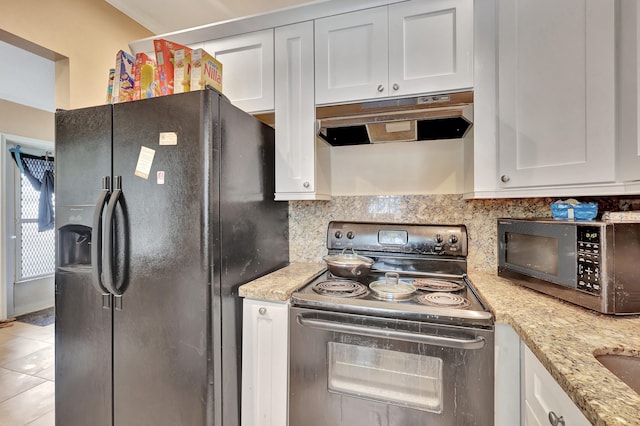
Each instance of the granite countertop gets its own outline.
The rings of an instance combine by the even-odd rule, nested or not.
[[[640,421],[640,396],[597,361],[593,354],[610,353],[640,356],[640,316],[625,317],[604,315],[567,303],[514,284],[494,274],[469,272],[469,277],[496,317],[496,322],[510,325],[580,409],[590,422],[599,426],[637,425]],[[241,297],[284,302],[288,300],[293,292],[325,270],[325,263],[294,263],[271,274],[241,286],[239,292]]]
[[[640,317],[603,315],[514,284],[494,274],[469,273],[469,277],[482,297],[486,300],[495,315],[497,323],[505,323],[512,326],[520,337],[570,397],[592,424],[612,426],[640,424],[640,396],[597,361],[593,355],[607,353],[640,356]]]
[[[272,301],[288,301],[293,292],[326,270],[326,263],[293,263],[285,267],[241,286],[239,289],[239,296],[248,298]]]

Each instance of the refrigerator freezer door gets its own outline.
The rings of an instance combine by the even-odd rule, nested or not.
[[[211,354],[210,287],[208,238],[211,200],[217,196],[209,187],[209,166],[213,152],[211,145],[211,123],[215,122],[218,97],[206,92],[189,93],[114,105],[114,180],[121,178],[122,191],[115,214],[113,274],[115,284],[123,296],[117,297],[114,315],[114,424],[119,426],[136,425],[205,425],[212,398],[208,374],[208,364]]]
[[[110,398],[112,391],[112,363],[111,336],[112,312],[109,306],[110,296],[105,296],[93,287],[89,250],[94,208],[102,190],[102,177],[111,175],[111,106],[104,106],[56,113],[56,213],[57,247],[55,280],[56,290],[55,298],[56,314],[55,357],[56,425],[81,425],[112,426],[112,407]]]

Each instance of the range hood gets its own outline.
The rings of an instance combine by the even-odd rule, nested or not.
[[[333,146],[358,145],[364,144],[428,140],[457,139],[464,137],[471,127],[473,120],[473,91],[448,94],[434,95],[350,104],[316,107],[316,118],[318,122],[318,136]]]

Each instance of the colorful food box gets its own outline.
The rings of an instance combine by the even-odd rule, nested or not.
[[[180,44],[163,39],[156,39],[154,42],[154,48],[158,70],[160,90],[162,95],[174,94],[174,57],[176,49],[185,49],[185,52],[191,52],[191,49]]]
[[[221,63],[203,49],[194,49],[191,53],[191,90],[203,90],[207,85],[211,86],[222,93],[222,75],[223,71]]]
[[[115,72],[115,68],[111,68],[109,69],[108,80],[107,90],[106,103],[108,104],[112,103],[112,99],[114,82]]]
[[[180,48],[175,50],[174,59],[174,93],[182,93],[190,91],[190,86],[191,50],[189,49]]]
[[[116,61],[115,72],[112,96],[112,103],[117,103],[131,101],[134,99],[134,76],[135,56],[132,55],[122,50],[119,50],[116,56]]]
[[[155,60],[144,53],[137,53],[136,58],[134,76],[134,100],[145,99],[160,96],[159,78]]]

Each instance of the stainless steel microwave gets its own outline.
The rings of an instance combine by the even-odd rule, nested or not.
[[[511,279],[515,283],[602,313],[622,315],[640,313],[640,222],[629,222],[561,221],[550,219],[506,219],[498,219],[498,275]]]

